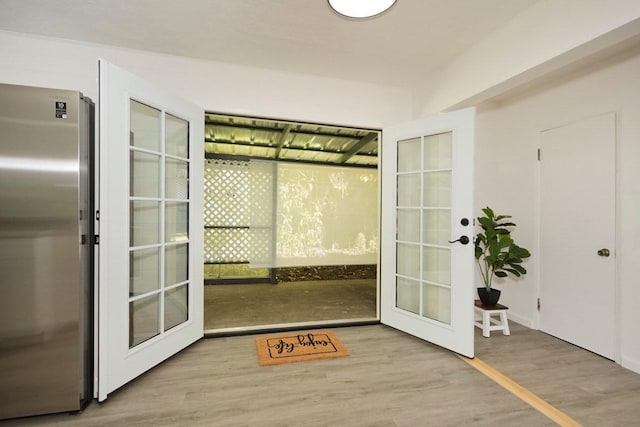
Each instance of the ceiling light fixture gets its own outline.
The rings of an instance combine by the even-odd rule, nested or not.
[[[351,18],[369,18],[380,14],[388,10],[395,4],[396,0],[328,0],[330,7],[339,14]]]

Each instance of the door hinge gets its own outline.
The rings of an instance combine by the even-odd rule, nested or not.
[[[540,161],[541,159],[541,150],[539,147],[537,150],[537,160]]]
[[[537,310],[540,311],[541,305],[541,301],[539,297],[537,300]]]

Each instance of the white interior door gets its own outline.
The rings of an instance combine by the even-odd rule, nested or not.
[[[615,114],[610,113],[542,132],[541,137],[540,184],[540,324],[541,330],[608,358],[614,359],[615,333]]]
[[[473,305],[474,296],[473,205],[473,162],[475,109],[466,109],[384,129],[381,162],[382,189],[381,284],[381,322],[469,357],[474,356]],[[466,242],[451,242],[467,238]]]
[[[181,100],[127,72],[101,60],[99,64],[99,137],[100,143],[99,252],[97,397],[101,402],[111,392],[203,336],[203,169],[204,113],[202,109]]]

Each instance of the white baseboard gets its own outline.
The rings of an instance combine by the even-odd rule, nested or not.
[[[529,328],[531,329],[535,329],[533,325],[533,320],[527,317],[518,315],[518,314],[509,310],[508,313],[508,318],[509,320]]]
[[[540,328],[534,327],[534,323],[532,319],[518,314],[509,310],[508,313],[508,317],[509,321],[514,322],[531,329],[538,329]],[[632,358],[627,357],[624,355],[622,355],[620,365],[625,368],[634,372],[640,374],[640,360]]]
[[[621,362],[621,366],[625,368],[640,374],[640,360],[635,360],[630,358],[626,358],[623,354]]]

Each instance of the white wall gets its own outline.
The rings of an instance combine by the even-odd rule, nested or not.
[[[636,0],[541,0],[494,31],[432,75],[426,76],[423,86],[416,91],[414,114],[418,117],[452,108],[460,108],[477,104],[495,95],[606,49],[616,44],[640,34],[640,2]]]
[[[532,249],[533,255],[526,265],[530,273],[517,283],[504,284],[502,301],[510,307],[510,317],[528,326],[535,326],[537,322],[535,304],[539,285],[536,273],[538,258],[536,252],[538,231],[536,214],[537,210],[538,176],[537,152],[540,131],[578,121],[588,117],[610,112],[617,113],[618,202],[617,223],[617,273],[619,290],[620,316],[621,364],[640,373],[640,248],[640,96],[640,47],[608,60],[496,104],[484,104],[479,107],[477,119],[476,176],[476,211],[489,204],[502,213],[512,214],[518,226],[515,235],[523,246]]]
[[[179,57],[39,37],[0,31],[0,56],[2,63],[0,70],[0,82],[7,83],[80,90],[92,99],[97,101],[97,58],[102,58],[166,88],[171,92],[210,111],[352,126],[380,128],[386,125],[409,120],[411,116],[411,93],[407,90],[317,77]]]

